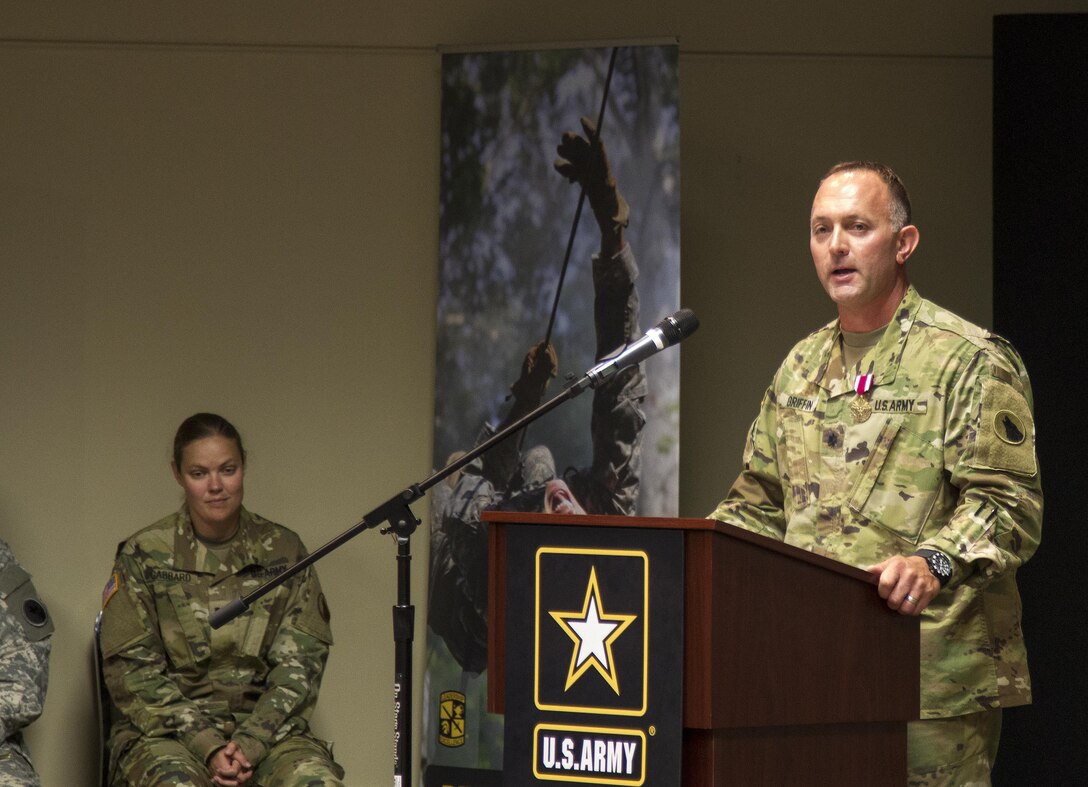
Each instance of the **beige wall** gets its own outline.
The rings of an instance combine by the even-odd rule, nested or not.
[[[117,541],[176,507],[181,498],[166,465],[176,423],[198,408],[220,411],[235,421],[249,442],[248,506],[296,528],[313,548],[350,526],[375,504],[429,473],[437,248],[439,67],[435,46],[677,37],[681,46],[683,203],[683,304],[696,310],[703,327],[683,348],[682,514],[701,516],[717,501],[738,469],[742,437],[772,370],[793,340],[833,316],[809,268],[804,228],[815,179],[828,164],[845,157],[876,157],[896,165],[912,190],[923,241],[913,264],[915,281],[932,297],[983,323],[990,319],[991,14],[1029,9],[1030,2],[909,3],[887,11],[869,1],[838,4],[688,1],[619,3],[405,2],[79,4],[5,4],[0,31],[0,530],[35,576],[57,622],[47,713],[28,735],[47,787],[92,785],[96,763],[89,633]],[[338,636],[315,723],[333,739],[353,785],[389,784],[395,546],[374,532],[362,535],[320,565]],[[420,616],[425,615],[426,538],[415,538],[413,581]],[[1055,2],[1046,10],[1086,10],[1085,2]]]

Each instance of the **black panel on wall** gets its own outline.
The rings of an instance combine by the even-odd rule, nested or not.
[[[1007,711],[994,785],[1082,785],[1088,777],[1088,573],[1088,355],[1085,349],[1088,251],[1088,14],[1002,15],[994,20],[994,330],[1010,339],[1022,353],[1032,379],[1045,506],[1042,545],[1019,575],[1035,701],[1032,707]]]

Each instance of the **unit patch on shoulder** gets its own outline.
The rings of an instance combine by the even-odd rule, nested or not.
[[[1020,418],[1014,413],[1008,410],[1000,410],[994,417],[994,431],[998,438],[1011,445],[1020,445],[1025,439],[1025,427]]]
[[[23,614],[27,622],[32,626],[36,628],[42,628],[48,623],[49,619],[48,612],[42,603],[37,598],[30,598],[23,602]]]
[[[973,464],[978,467],[1033,476],[1037,471],[1032,414],[1026,400],[1016,388],[995,379],[986,379],[982,385],[982,409]]]

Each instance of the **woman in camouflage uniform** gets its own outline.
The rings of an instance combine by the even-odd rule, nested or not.
[[[111,777],[113,785],[251,785],[267,787],[341,786],[343,773],[325,744],[309,734],[309,723],[332,638],[327,606],[313,567],[257,601],[251,612],[214,631],[208,623],[209,613],[249,593],[307,554],[297,534],[242,508],[245,454],[238,431],[221,416],[201,412],[183,422],[175,436],[172,469],[186,496],[181,510],[144,529],[120,545],[113,572],[104,592],[101,644],[105,679],[117,711],[110,738]]]

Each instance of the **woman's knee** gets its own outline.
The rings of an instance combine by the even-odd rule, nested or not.
[[[116,787],[214,787],[207,767],[182,745],[176,741],[168,739],[143,739],[134,744],[122,757],[118,763],[113,781]]]

